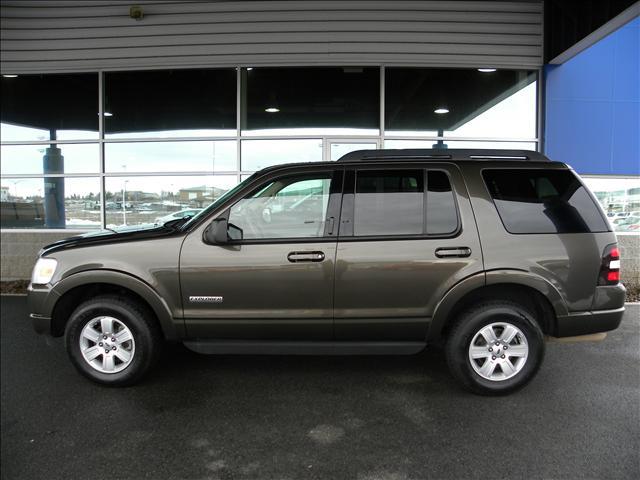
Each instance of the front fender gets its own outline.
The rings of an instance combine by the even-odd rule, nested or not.
[[[42,310],[51,315],[57,302],[66,293],[75,288],[92,284],[108,284],[127,289],[137,294],[148,303],[158,319],[166,339],[173,340],[184,337],[184,324],[183,319],[174,319],[166,302],[150,285],[136,277],[124,272],[113,270],[100,269],[78,272],[66,277],[54,285],[44,303]]]

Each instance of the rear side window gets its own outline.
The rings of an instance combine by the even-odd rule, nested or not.
[[[442,171],[427,171],[427,204],[426,221],[427,233],[431,235],[443,235],[450,234],[457,230],[458,224],[458,218],[454,196],[449,179],[446,173]]]
[[[575,175],[568,170],[518,169],[490,169],[483,172],[484,180],[493,199],[506,230],[514,234],[531,233],[579,233],[608,231],[608,226],[588,192]]]
[[[444,171],[427,171],[421,170],[398,170],[372,171],[366,170],[357,172],[354,208],[354,236],[391,235],[445,235],[454,233],[458,227],[458,216],[454,196],[448,176]]]
[[[396,171],[361,171],[357,172],[354,212],[354,236],[423,234],[424,204],[424,170],[398,170]]]

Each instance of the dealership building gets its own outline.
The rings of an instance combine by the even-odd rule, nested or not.
[[[637,282],[638,272],[640,209],[640,3],[629,1],[416,1],[412,0],[282,1],[2,1],[1,6],[1,200],[2,280],[26,279],[41,246],[76,232],[156,223],[199,211],[256,170],[285,162],[332,161],[353,150],[387,148],[477,148],[538,150],[573,167],[592,189],[618,232],[626,264],[625,281]]]

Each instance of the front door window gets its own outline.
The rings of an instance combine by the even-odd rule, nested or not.
[[[242,236],[243,240],[254,239],[312,238],[323,237],[330,192],[331,173],[279,178],[263,186],[231,207],[229,218],[229,224],[242,230]]]

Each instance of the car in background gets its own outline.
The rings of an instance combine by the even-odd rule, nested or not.
[[[162,225],[170,221],[187,217],[194,216],[198,213],[204,209],[198,208],[193,208],[191,209],[186,209],[175,212],[161,217],[157,217],[154,222],[157,225]]]
[[[640,232],[640,216],[633,216],[631,215],[617,222],[616,222],[614,227],[617,232]]]

